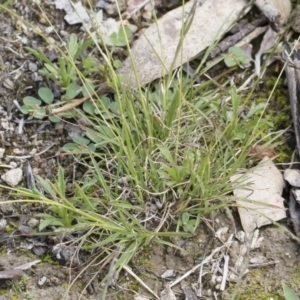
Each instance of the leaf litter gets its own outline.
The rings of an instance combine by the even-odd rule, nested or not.
[[[245,232],[252,233],[257,228],[280,220],[286,218],[286,214],[284,204],[284,199],[281,195],[285,186],[285,182],[281,173],[271,160],[266,156],[253,170],[249,170],[243,174],[238,174],[231,177],[231,182],[234,184],[241,184],[246,186],[244,187],[234,189],[234,196],[238,199],[237,201],[238,210],[242,226]]]

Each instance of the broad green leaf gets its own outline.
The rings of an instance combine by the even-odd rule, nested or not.
[[[37,99],[34,97],[28,96],[24,98],[23,97],[23,101],[25,105],[36,106],[40,106],[42,102],[40,102],[42,101]]]
[[[282,281],[282,286],[284,294],[286,300],[299,300],[299,299],[295,293],[286,283]]]
[[[110,108],[110,109],[112,112],[119,113],[119,103],[116,101],[112,102],[111,101]]]
[[[111,102],[111,101],[108,97],[104,96],[102,98],[101,96],[101,101],[105,108],[109,109]]]
[[[224,61],[227,66],[228,67],[232,67],[238,65],[250,63],[251,59],[249,56],[248,57],[244,50],[238,47],[232,46],[234,47],[230,47],[228,51],[228,55],[225,57]]]
[[[80,93],[82,88],[76,84],[71,84],[67,87],[66,92],[66,97],[68,100],[72,100],[73,99]]]
[[[227,67],[232,67],[237,65],[237,63],[233,56],[231,55],[229,55],[225,57],[224,62],[225,63]]]
[[[51,116],[49,116],[49,120],[54,123],[60,122],[61,120],[62,119],[54,115]]]
[[[117,70],[122,64],[123,63],[119,60],[114,60],[113,63],[114,66]]]
[[[193,232],[194,230],[194,226],[192,224],[188,223],[184,226],[186,232]]]
[[[38,94],[43,101],[48,104],[52,103],[53,99],[54,101],[54,96],[52,92],[49,88],[48,88],[43,87],[39,89]]]
[[[91,115],[94,115],[95,106],[93,102],[90,100],[88,100],[84,102],[83,105],[83,110],[87,113]]]
[[[63,150],[66,152],[72,152],[79,149],[78,144],[72,143],[68,143],[63,146]]]
[[[132,35],[132,33],[129,27],[125,26],[120,28],[118,32],[119,33],[113,33],[109,38],[111,43],[115,46],[121,47],[126,45],[128,43],[125,41],[128,41]]]
[[[33,116],[34,118],[41,119],[45,117],[46,115],[46,109],[44,107],[40,107],[42,108],[39,108],[39,110],[34,111]]]
[[[95,91],[94,86],[91,82],[87,82],[83,85],[82,89],[82,93],[84,97],[94,94]]]
[[[90,152],[95,152],[96,148],[95,144],[92,143],[88,145],[88,148]]]
[[[80,136],[76,136],[72,138],[73,142],[79,145],[88,145],[90,142],[90,140]]]
[[[68,45],[68,51],[71,58],[73,59],[78,49],[78,38],[76,34],[72,33],[69,40]]]
[[[82,61],[82,65],[84,69],[88,69],[92,68],[97,64],[95,60],[90,56],[86,58],[83,58]]]
[[[98,131],[93,131],[95,130],[89,129],[87,128],[86,132],[85,133],[88,138],[92,141],[96,143],[100,143],[103,142],[103,138],[100,135]]]
[[[188,212],[183,212],[182,216],[181,217],[182,223],[185,225],[188,223],[190,216]]]
[[[24,105],[20,107],[20,109],[23,114],[27,114],[32,111],[34,111],[34,107],[30,105]]]

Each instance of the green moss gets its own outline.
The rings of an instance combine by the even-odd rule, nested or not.
[[[233,284],[229,289],[230,296],[231,295],[236,292],[235,300],[251,300],[253,299],[268,300],[272,298],[274,300],[284,300],[285,298],[280,294],[276,291],[280,289],[281,291],[281,287],[276,283],[279,282],[276,278],[271,279],[271,281],[275,285],[272,287],[273,291],[269,291],[268,289],[271,285],[266,285],[264,278],[266,278],[268,270],[266,269],[261,269],[259,270],[252,270],[247,276],[246,280],[238,288]],[[237,288],[237,292],[236,289]]]
[[[142,267],[150,269],[152,268],[152,264],[150,258],[149,260],[149,256],[151,251],[151,247],[148,245],[147,245],[143,247],[142,251],[139,252],[137,256],[137,257],[132,260],[133,264],[137,267]]]
[[[52,256],[48,254],[44,255],[42,258],[42,262],[51,264],[52,265],[59,265],[58,261],[53,260]]]
[[[124,300],[125,298],[123,294],[119,293],[117,296],[118,300]]]
[[[132,282],[128,285],[128,289],[132,291],[138,291],[139,289],[139,285],[140,287],[139,282],[135,281],[133,282]]]
[[[263,103],[267,103],[267,102],[274,87],[276,84],[276,86],[265,110],[262,115],[262,118],[266,120],[271,126],[272,132],[284,130],[290,126],[292,122],[291,113],[289,105],[288,93],[287,88],[283,83],[283,79],[281,77],[278,81],[278,76],[269,76],[264,81],[265,85],[263,91],[254,92],[249,100],[245,104],[250,107],[255,102],[256,104]],[[284,163],[289,162],[292,154],[292,148],[291,150],[284,139],[282,139],[281,144],[276,147],[275,151],[277,155],[275,162],[280,163]],[[265,131],[261,133],[261,138],[263,138],[266,143],[270,141],[275,136],[269,135],[270,131],[270,126],[267,126]],[[256,116],[261,116],[262,111],[258,111]]]

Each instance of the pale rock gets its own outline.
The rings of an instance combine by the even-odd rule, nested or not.
[[[7,184],[12,187],[15,187],[22,179],[23,173],[21,168],[17,168],[17,169],[10,170],[3,175],[1,177],[2,180]]]
[[[5,219],[1,219],[0,222],[0,229],[1,231],[5,229],[7,225],[7,220]]]
[[[299,170],[293,169],[286,169],[284,172],[284,178],[291,186],[296,187],[300,187],[300,174]]]

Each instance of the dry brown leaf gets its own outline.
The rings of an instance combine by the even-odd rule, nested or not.
[[[285,183],[281,173],[269,158],[265,157],[255,169],[249,170],[243,175],[235,175],[231,177],[231,182],[243,184],[247,184],[247,186],[243,188],[238,188],[234,190],[234,194],[237,199],[238,210],[244,231],[248,233],[253,233],[254,229],[272,223],[272,221],[277,221],[286,217],[286,214],[284,206],[284,200],[281,196]],[[249,202],[249,200],[253,200],[253,202]]]
[[[248,1],[244,0],[230,0],[226,1],[220,0],[200,0],[187,2],[184,6],[173,10],[164,15],[156,24],[152,24],[135,43],[131,51],[137,72],[138,84],[137,83],[133,66],[130,57],[125,60],[118,73],[123,76],[122,80],[129,86],[135,89],[139,84],[144,85],[155,79],[163,76],[170,71],[190,60],[213,43],[225,33],[243,10],[248,5]],[[179,52],[176,56],[177,50],[180,40],[183,20],[182,15],[186,19],[193,14],[192,23],[189,28]],[[175,63],[172,62],[176,58]]]
[[[260,160],[264,158],[265,157],[271,158],[275,156],[276,154],[273,148],[267,147],[263,145],[257,145],[253,147],[252,147],[249,152],[249,156],[252,156]]]

